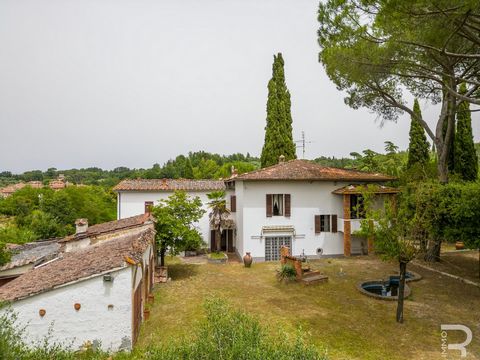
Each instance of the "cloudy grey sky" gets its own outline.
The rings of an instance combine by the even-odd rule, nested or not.
[[[155,162],[162,163],[178,154],[199,150],[222,153],[247,152],[259,154],[263,143],[267,89],[274,52],[283,52],[285,60],[287,84],[291,92],[295,139],[299,139],[302,130],[312,143],[308,144],[306,157],[329,156],[346,156],[351,152],[369,148],[381,152],[384,140],[391,140],[403,148],[407,147],[409,121],[406,117],[380,128],[375,115],[365,110],[353,110],[344,105],[343,98],[326,76],[317,59],[316,20],[317,0],[40,0],[1,0],[0,9],[0,170],[23,171],[28,169],[65,168],[95,166],[110,168],[118,166],[149,167]],[[476,114],[474,121],[474,137],[480,141],[480,125]],[[436,113],[432,107],[424,106],[424,115],[433,119]]]

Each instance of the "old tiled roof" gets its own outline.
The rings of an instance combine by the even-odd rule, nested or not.
[[[9,248],[11,249],[12,255],[10,262],[0,267],[0,272],[6,270],[30,264],[37,264],[45,262],[57,256],[60,246],[57,239],[52,240],[33,242]]]
[[[83,238],[88,237],[93,237],[102,234],[115,232],[141,226],[151,221],[152,221],[152,216],[147,213],[131,217],[98,224],[88,227],[86,233],[69,236],[64,238],[59,242],[66,242],[78,239],[79,236]]]
[[[0,189],[0,193],[7,195],[11,194],[21,189],[27,185],[21,181],[20,183],[12,184]]]
[[[154,230],[148,229],[139,234],[133,235],[127,235],[108,240],[75,252],[65,253],[57,259],[51,262],[27,272],[1,287],[0,288],[0,301],[12,301],[31,296],[54,289],[62,285],[116,269],[128,266],[126,259],[128,258],[136,261],[140,261],[149,244],[153,243],[154,235]]]
[[[64,181],[62,180],[58,180],[58,179],[56,180],[51,180],[49,183],[49,187],[54,190],[62,189],[66,187],[66,185]]]
[[[215,180],[203,180],[181,179],[125,179],[113,188],[114,191],[173,191],[177,190],[192,191],[208,191],[223,190],[225,186],[223,181]]]
[[[305,180],[340,181],[367,181],[371,182],[395,180],[395,178],[378,173],[372,173],[355,170],[335,168],[331,167],[325,167],[306,160],[299,160],[298,159],[284,162],[268,167],[239,175],[229,180]]]
[[[374,184],[367,185],[369,186],[361,185],[349,185],[335,190],[331,193],[338,194],[360,194],[365,191],[372,192],[375,194],[395,194],[401,191],[397,188]]]

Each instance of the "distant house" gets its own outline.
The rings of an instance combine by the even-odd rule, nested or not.
[[[54,258],[59,254],[60,248],[59,239],[49,239],[51,240],[46,240],[29,243],[21,245],[10,246],[9,249],[12,253],[10,262],[0,267],[0,286],[1,286],[14,279],[26,272]]]
[[[226,203],[231,212],[232,225],[223,230],[220,242],[222,251],[235,252],[241,257],[248,251],[258,261],[278,260],[280,247],[284,245],[289,246],[294,256],[303,254],[312,258],[323,256],[349,256],[353,254],[366,254],[372,250],[373,242],[355,235],[355,231],[360,228],[361,219],[364,215],[362,192],[365,185],[370,184],[377,195],[376,203],[379,207],[386,196],[394,196],[399,190],[384,185],[395,178],[381,174],[321,166],[306,160],[292,160],[287,162],[281,161],[275,165],[230,178],[224,181],[198,180],[124,180],[115,189],[118,194],[118,217],[129,216],[145,212],[149,205],[167,196],[175,189],[185,190],[190,194],[201,194],[201,200],[206,204],[206,193],[212,190],[226,189]],[[213,248],[215,233],[208,225],[208,211],[200,226],[205,240]]]
[[[57,258],[31,270],[0,288],[0,301],[10,302],[21,326],[25,326],[23,338],[26,343],[33,345],[41,341],[50,333],[50,341],[70,346],[77,349],[88,342],[105,350],[131,349],[138,336],[145,302],[153,284],[154,255],[154,230],[147,229],[135,234],[123,234],[70,253],[63,253]]]
[[[42,188],[43,186],[42,182],[38,181],[31,181],[26,183],[22,182],[21,182],[14,184],[9,185],[1,189],[0,190],[0,197],[7,197],[11,195],[17,191],[27,186],[29,186],[33,188]]]
[[[191,196],[198,196],[203,204],[203,208],[206,212],[197,225],[203,237],[205,243],[209,244],[211,235],[209,220],[209,216],[208,199],[207,194],[213,191],[225,190],[225,185],[223,181],[213,180],[168,179],[139,179],[131,180],[127,179],[122,181],[113,189],[117,194],[117,218],[121,219],[144,213],[148,213],[150,207],[158,204],[160,200],[166,199],[177,190],[181,190],[186,192]]]

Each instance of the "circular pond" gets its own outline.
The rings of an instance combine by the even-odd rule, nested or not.
[[[378,280],[366,281],[358,284],[357,287],[360,292],[366,295],[376,298],[386,300],[398,300],[398,288],[399,286],[398,277],[393,276],[388,280]],[[406,299],[411,293],[411,291],[407,284],[405,284],[404,294]]]

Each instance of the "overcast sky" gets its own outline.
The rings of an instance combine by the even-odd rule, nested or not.
[[[327,78],[318,58],[316,11],[318,0],[75,0],[1,0],[0,6],[0,170],[19,172],[31,169],[90,167],[114,168],[118,166],[148,167],[157,162],[161,164],[176,155],[198,150],[228,154],[237,152],[259,154],[263,145],[267,88],[274,53],[282,52],[286,63],[286,79],[292,98],[294,137],[299,140],[303,130],[311,144],[307,144],[306,157],[341,156],[368,148],[382,152],[385,140],[391,140],[402,148],[407,148],[409,121],[406,117],[380,128],[375,115],[365,110],[353,110],[343,104],[343,96]],[[476,114],[473,121],[475,141],[480,141],[480,118]],[[424,116],[435,121],[436,110],[423,104]]]

